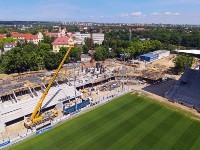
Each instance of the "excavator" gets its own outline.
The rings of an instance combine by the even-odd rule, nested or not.
[[[64,56],[56,71],[54,75],[48,84],[48,85],[41,97],[38,103],[30,117],[26,117],[24,120],[24,124],[26,128],[31,128],[36,126],[37,125],[46,121],[54,118],[58,116],[58,113],[56,109],[51,110],[53,111],[44,112],[46,113],[41,113],[41,107],[46,96],[47,96],[48,92],[55,80],[60,70],[66,59],[69,54],[69,53],[74,46],[73,46],[74,44],[73,43],[69,43],[69,47]]]

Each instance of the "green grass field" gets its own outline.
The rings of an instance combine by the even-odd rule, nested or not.
[[[141,150],[145,149],[147,150],[151,149],[156,150],[175,149],[180,150],[189,149],[200,150],[200,122],[193,120],[181,113],[176,112],[158,103],[143,97],[139,97],[132,94],[128,94],[105,105],[76,118],[69,122],[57,127],[56,128],[41,135],[19,144],[11,148],[15,150],[54,150],[62,150],[66,149],[71,150],[101,150],[105,149],[116,150],[136,149]]]

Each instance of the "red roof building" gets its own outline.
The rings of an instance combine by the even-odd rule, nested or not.
[[[46,32],[44,32],[45,35],[49,37],[58,37],[58,33]]]
[[[6,38],[6,34],[0,34],[0,39]]]
[[[74,40],[71,38],[67,36],[63,36],[65,37],[59,37],[55,39],[52,43],[53,47],[53,52],[59,52],[60,48],[63,47],[69,47],[69,45],[74,45]]]
[[[42,39],[43,41],[43,37],[42,33],[39,32],[39,33],[35,35],[28,33],[27,34],[15,32],[11,32],[11,37],[17,39],[21,42],[25,42],[25,41],[29,42],[33,42],[34,44],[38,44]]]

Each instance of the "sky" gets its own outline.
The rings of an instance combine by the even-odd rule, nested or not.
[[[0,0],[0,20],[11,21],[67,21],[78,21],[83,22],[87,21],[92,22],[118,23],[148,23],[181,24],[200,24],[200,0]]]

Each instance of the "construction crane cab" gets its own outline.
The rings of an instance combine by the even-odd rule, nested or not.
[[[34,127],[36,125],[52,119],[58,116],[58,113],[56,109],[51,110],[53,111],[49,111],[42,113],[41,114],[41,109],[43,102],[45,99],[46,95],[47,95],[49,90],[54,82],[59,72],[67,57],[69,53],[74,46],[74,44],[73,42],[69,42],[70,47],[69,47],[64,56],[56,71],[54,75],[48,84],[48,85],[40,99],[38,103],[30,117],[26,117],[24,120],[24,123],[25,127],[30,128]]]

